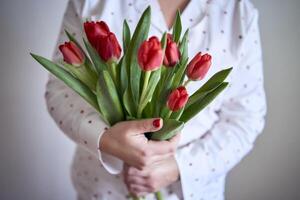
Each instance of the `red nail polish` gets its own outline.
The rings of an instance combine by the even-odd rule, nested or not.
[[[153,126],[156,128],[160,127],[161,121],[161,119],[155,119],[153,122]]]

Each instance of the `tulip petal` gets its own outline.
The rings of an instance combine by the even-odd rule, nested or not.
[[[106,64],[100,57],[97,52],[86,39],[83,38],[84,43],[87,50],[96,70],[98,74],[102,73],[102,71],[107,69],[107,65]]]
[[[160,67],[162,63],[163,55],[163,51],[160,49],[155,51],[150,51],[148,55],[149,57],[147,59],[146,69],[151,69],[151,71],[153,71],[159,68],[160,68]]]
[[[97,73],[97,71],[95,67],[92,63],[91,61],[79,43],[72,34],[70,34],[66,29],[65,32],[70,41],[74,42],[80,49],[83,54],[84,54],[85,60],[85,65],[88,71],[93,74]]]

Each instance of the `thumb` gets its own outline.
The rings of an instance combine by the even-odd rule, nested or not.
[[[132,132],[140,134],[143,134],[147,132],[153,132],[157,131],[161,129],[163,125],[163,120],[160,118],[149,118],[151,119],[146,119],[136,120],[130,121],[129,128]]]

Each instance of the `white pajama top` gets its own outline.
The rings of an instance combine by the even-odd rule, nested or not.
[[[190,59],[198,52],[208,53],[212,55],[212,66],[204,80],[190,83],[187,88],[190,95],[216,72],[232,66],[233,70],[227,80],[231,84],[211,104],[184,126],[182,131],[180,144],[176,153],[176,158],[180,172],[180,179],[166,188],[161,190],[166,200],[223,200],[226,174],[235,166],[250,152],[258,135],[262,132],[266,110],[265,94],[263,84],[263,75],[262,56],[258,24],[258,13],[249,0],[191,0],[182,12],[182,19],[183,31],[190,28],[188,53]],[[45,95],[48,111],[62,131],[65,134],[77,144],[76,150],[72,165],[72,180],[77,193],[78,199],[87,200],[99,199],[104,200],[122,200],[128,199],[128,192],[120,174],[123,164],[121,160],[99,151],[98,146],[101,136],[107,126],[92,107],[62,82],[50,74]],[[122,24],[125,18],[128,22],[132,33],[143,11],[150,5],[152,10],[151,26],[149,36],[155,35],[161,37],[164,31],[169,31],[157,0],[70,0],[66,9],[57,45],[67,41],[64,29],[72,33],[78,41],[82,41],[83,29],[83,23],[87,20],[104,20],[109,26],[111,31],[115,33],[120,43],[122,42]],[[57,47],[53,57],[54,62],[63,59]],[[146,196],[147,200],[155,199],[151,194]]]

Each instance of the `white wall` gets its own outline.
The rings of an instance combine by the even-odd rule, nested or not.
[[[69,177],[69,165],[72,158],[73,144],[60,132],[47,112],[43,95],[47,78],[47,72],[35,63],[29,54],[30,50],[50,58],[55,44],[60,26],[61,20],[67,0],[53,0],[49,1],[41,0],[29,0],[25,1],[21,0],[2,0],[0,6],[0,20],[1,24],[0,33],[0,89],[1,93],[0,100],[1,104],[0,117],[1,136],[0,141],[0,200],[15,200],[19,199],[32,200],[58,200],[75,199],[75,195]]]
[[[41,0],[1,0],[0,13],[0,116],[1,137],[0,142],[0,199],[57,200],[74,199],[75,195],[69,176],[69,167],[72,157],[74,145],[61,133],[47,113],[43,96],[47,75],[46,71],[31,59],[29,55],[30,51],[38,53],[47,57],[51,56],[58,33],[63,13],[67,0],[53,0],[49,1]],[[260,11],[260,20],[264,52],[266,85],[268,100],[268,114],[265,132],[258,140],[254,151],[236,168],[231,172],[227,187],[226,195],[228,200],[268,200],[295,199],[300,198],[300,174],[298,170],[300,166],[300,138],[299,89],[297,79],[300,72],[299,59],[300,33],[299,25],[300,15],[300,0],[266,0],[262,1],[253,0]]]

